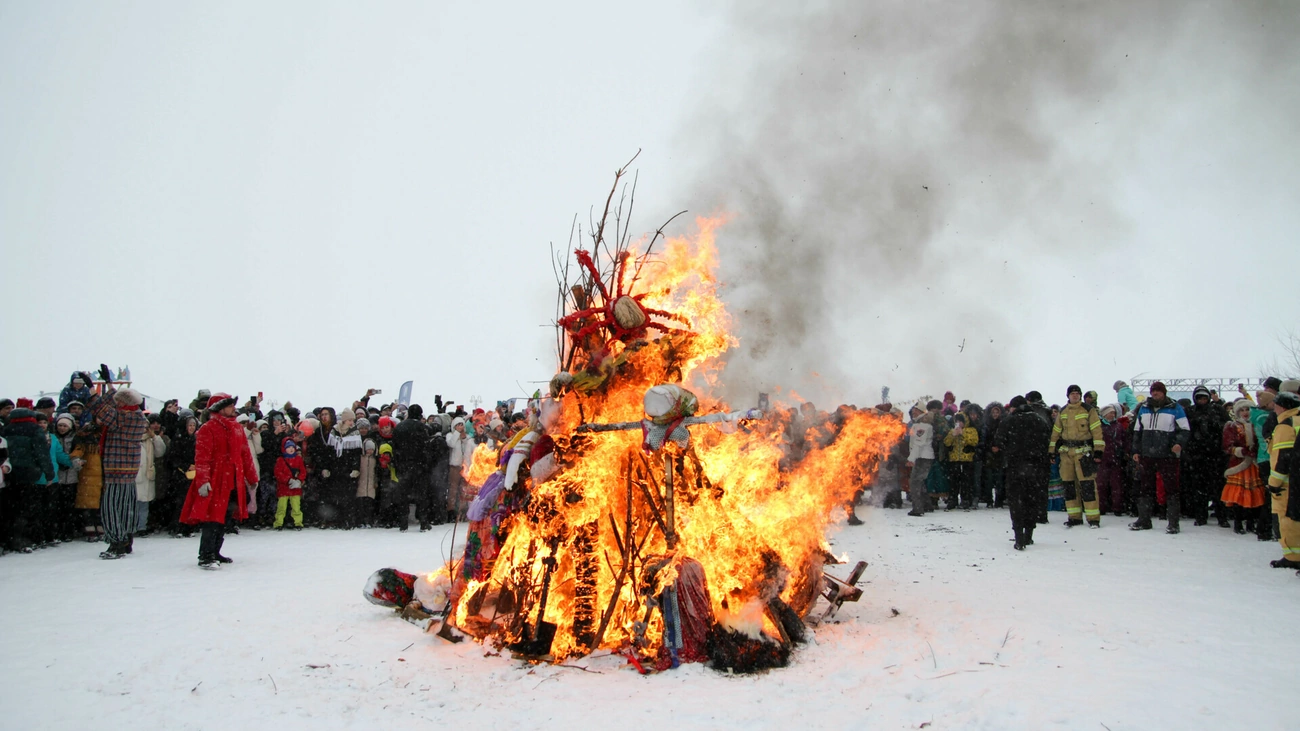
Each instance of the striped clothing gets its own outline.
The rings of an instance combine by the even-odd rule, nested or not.
[[[137,529],[137,506],[135,482],[133,478],[129,481],[106,481],[101,495],[100,514],[106,538],[110,545],[124,545]]]
[[[105,483],[116,482],[127,482],[134,483],[139,470],[141,453],[140,444],[148,426],[146,417],[140,410],[119,409],[113,399],[114,390],[110,387],[104,393],[93,396],[86,406],[93,414],[97,424],[104,429],[101,456]]]

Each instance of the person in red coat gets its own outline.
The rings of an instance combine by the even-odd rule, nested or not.
[[[235,421],[237,399],[225,393],[216,393],[208,399],[209,419],[196,433],[194,466],[196,474],[190,486],[181,514],[181,523],[201,525],[201,536],[198,558],[199,567],[210,568],[233,561],[219,553],[224,541],[224,528],[232,493],[237,499],[237,519],[247,519],[246,488],[256,485],[258,479],[243,426]]]

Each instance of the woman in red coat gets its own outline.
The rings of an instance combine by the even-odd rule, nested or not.
[[[234,420],[237,398],[219,392],[208,399],[210,418],[198,431],[195,438],[195,477],[190,486],[181,514],[181,523],[202,525],[198,559],[200,568],[210,568],[233,561],[219,553],[224,541],[224,527],[232,493],[237,499],[237,516],[240,520],[247,518],[246,492],[245,487],[255,485],[258,479],[243,426]]]

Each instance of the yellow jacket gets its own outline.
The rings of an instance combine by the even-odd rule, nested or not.
[[[949,448],[948,461],[963,462],[972,462],[975,452],[974,447],[979,443],[979,436],[977,430],[971,426],[965,426],[960,433],[951,429],[944,438],[944,444]]]
[[[1052,431],[1050,452],[1057,453],[1060,441],[1079,443],[1091,441],[1091,446],[1094,451],[1104,451],[1105,443],[1101,428],[1101,421],[1097,411],[1081,402],[1077,404],[1068,404],[1061,410]]]
[[[1296,435],[1296,427],[1294,421],[1300,409],[1291,409],[1281,413],[1278,417],[1278,424],[1272,433],[1269,443],[1270,473],[1268,484],[1269,488],[1286,488],[1289,484],[1289,472],[1293,466],[1294,455],[1285,453],[1293,451]]]

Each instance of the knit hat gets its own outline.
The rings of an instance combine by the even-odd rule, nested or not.
[[[206,409],[210,412],[217,412],[223,409],[227,406],[237,404],[237,397],[232,396],[223,392],[219,392],[208,397]]]
[[[1263,389],[1276,391],[1281,390],[1282,381],[1276,377],[1267,377],[1263,383]]]
[[[422,407],[418,404],[413,404],[408,407],[407,412],[409,418],[419,420],[423,418],[423,412]]]
[[[1261,409],[1267,410],[1271,408],[1275,398],[1275,393],[1267,391],[1262,391],[1257,394],[1258,404]]]
[[[67,421],[72,428],[76,429],[76,419],[71,415],[65,412],[57,415],[55,422],[56,427],[60,422]]]
[[[1154,381],[1151,385],[1149,391],[1153,394],[1158,391],[1162,393],[1167,394],[1167,389],[1165,385],[1162,381]]]
[[[2,398],[4,399],[0,399],[0,408],[11,407],[15,405],[13,400],[6,398]]]
[[[118,403],[128,406],[138,407],[143,404],[144,398],[139,392],[129,388],[125,388],[115,391],[114,398]]]
[[[1124,380],[1117,380],[1113,385],[1113,390],[1118,391],[1129,386]]]
[[[366,418],[358,418],[355,424],[359,429],[363,427],[367,428],[367,429],[371,427],[371,422]]]
[[[375,441],[368,439],[363,441],[363,451],[370,452],[375,451]]]
[[[1026,402],[1033,403],[1039,402],[1043,401],[1041,393],[1035,390],[1031,390],[1025,394],[1025,398]]]
[[[24,397],[17,398],[16,408],[21,409],[26,409],[30,410],[33,409],[33,403],[32,399]]]
[[[1284,391],[1294,393],[1300,393],[1300,380],[1293,379],[1283,380],[1278,389],[1280,391]]]
[[[381,416],[378,420],[378,428],[382,429],[386,427],[391,429],[395,424],[394,420],[390,417],[386,416]]]
[[[355,412],[350,408],[345,407],[337,412],[337,422],[349,421],[356,422],[356,417]]]
[[[252,418],[249,414],[245,413],[240,413],[236,418],[236,422],[243,424],[248,422],[252,420]]]
[[[86,404],[78,400],[73,400],[66,405],[69,410],[73,405],[78,406],[84,409]]]
[[[1096,391],[1090,390],[1084,393],[1084,399],[1085,401],[1090,399],[1094,402],[1098,400],[1098,395]]]
[[[1080,386],[1076,384],[1073,384],[1067,387],[1067,400],[1069,395],[1076,392],[1080,393],[1082,396],[1082,390]]]
[[[303,435],[304,439],[311,437],[319,426],[319,422],[312,418],[299,420],[295,426],[296,430]]]
[[[188,418],[194,418],[194,413],[191,409],[187,408],[183,408],[178,411],[178,416],[179,420],[183,421]]]
[[[295,454],[298,448],[296,442],[291,438],[286,438],[282,440],[281,449],[282,457],[290,458],[296,455],[291,454],[287,451],[292,447],[295,451]]]
[[[38,399],[35,405],[35,409],[53,408],[56,406],[56,402],[50,397],[46,396]]]
[[[1289,391],[1281,390],[1276,396],[1274,401],[1275,405],[1281,406],[1285,410],[1291,410],[1300,407],[1300,395],[1293,391]]]
[[[1011,399],[1008,405],[1010,408],[1019,409],[1023,408],[1028,404],[1024,396],[1017,395]]]
[[[1120,405],[1116,403],[1111,403],[1100,408],[1099,415],[1104,416],[1109,412],[1113,412],[1117,417],[1120,413]]]
[[[1207,399],[1211,397],[1210,391],[1205,385],[1197,385],[1193,391],[1193,400],[1202,396],[1206,397]]]

